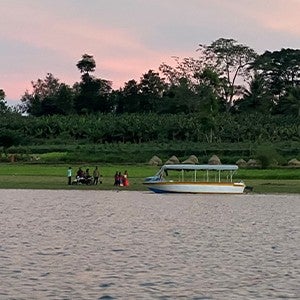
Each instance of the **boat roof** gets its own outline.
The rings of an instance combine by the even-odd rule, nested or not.
[[[196,164],[172,164],[168,165],[164,165],[162,166],[160,171],[169,170],[208,170],[227,171],[234,171],[238,169],[238,166],[236,165],[222,165],[224,164],[218,165],[214,165],[202,164],[204,165]]]

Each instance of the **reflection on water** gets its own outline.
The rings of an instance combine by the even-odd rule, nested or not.
[[[300,197],[296,195],[238,195],[234,196],[192,195],[159,195],[146,192],[14,190],[1,190],[0,211],[0,299],[271,299],[299,299],[300,289],[299,235],[300,231]]]

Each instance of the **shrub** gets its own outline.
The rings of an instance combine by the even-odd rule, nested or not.
[[[260,161],[262,170],[263,169],[265,169],[271,166],[274,166],[279,164],[283,164],[285,160],[284,159],[277,151],[274,147],[273,145],[261,145],[256,148],[256,158]]]

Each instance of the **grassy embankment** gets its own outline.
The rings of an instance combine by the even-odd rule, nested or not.
[[[35,189],[69,189],[108,190],[115,189],[138,190],[146,190],[142,183],[144,178],[155,174],[158,168],[146,165],[105,165],[99,166],[101,174],[103,175],[103,184],[96,186],[88,186],[84,185],[72,186],[67,185],[66,171],[69,165],[30,164],[10,163],[4,163],[0,165],[0,188]],[[268,169],[264,170],[258,169],[239,169],[234,179],[245,181],[246,185],[254,187],[254,193],[300,193],[300,169],[279,168],[277,169]],[[123,172],[128,169],[130,182],[130,186],[125,188],[117,188],[113,186],[114,180],[114,175],[117,170]],[[79,166],[84,169],[89,168],[91,173],[94,167],[94,165],[72,165],[74,175]]]

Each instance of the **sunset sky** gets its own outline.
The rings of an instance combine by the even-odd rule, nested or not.
[[[164,62],[171,64],[173,61],[172,56],[185,57],[197,57],[198,44],[209,44],[219,38],[232,38],[260,53],[287,48],[300,49],[300,0],[1,0],[0,37],[0,88],[5,91],[7,104],[16,104],[27,89],[31,91],[31,80],[35,81],[39,78],[44,79],[47,73],[51,73],[61,81],[71,85],[81,79],[76,64],[84,53],[93,55],[97,65],[94,75],[113,82],[113,88],[118,88],[131,79],[139,81],[140,77],[150,69],[157,71],[160,64]]]

